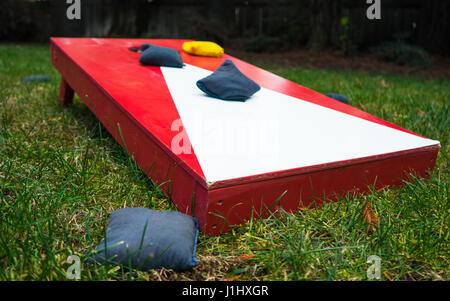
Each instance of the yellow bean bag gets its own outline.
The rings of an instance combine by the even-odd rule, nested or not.
[[[224,49],[217,44],[213,42],[205,41],[191,41],[189,42],[184,42],[182,46],[183,51],[190,54],[195,55],[201,56],[216,57],[220,58],[223,54],[224,53]]]

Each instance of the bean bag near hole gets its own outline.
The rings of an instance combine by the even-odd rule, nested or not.
[[[171,67],[175,67],[179,68],[183,67],[183,62],[180,55],[178,51],[172,48],[158,46],[150,44],[142,44],[141,47],[142,54],[139,60],[142,65],[162,66]]]
[[[255,93],[260,90],[260,86],[243,74],[234,64],[231,60],[225,60],[219,68],[210,75],[196,82],[198,88],[207,94],[213,97],[225,100],[240,101],[244,101],[251,97]]]
[[[200,56],[214,57],[219,58],[223,55],[224,51],[224,49],[216,43],[207,41],[192,41],[188,42],[184,42],[182,46],[183,51],[184,51],[189,54]]]
[[[142,53],[153,44],[147,43],[143,43],[145,44],[141,44],[140,48],[135,52]]]
[[[145,43],[141,45],[140,51],[142,52],[149,48],[149,47],[153,45],[149,43]]]
[[[163,267],[180,271],[190,269],[198,264],[195,254],[198,232],[198,224],[196,219],[188,215],[179,212],[163,211],[157,211],[145,208],[136,207],[117,210],[111,213],[105,239],[96,247],[95,254],[90,258],[89,263],[97,262],[101,263],[105,262],[114,265],[122,265],[126,268],[129,267],[140,270],[156,269]]]

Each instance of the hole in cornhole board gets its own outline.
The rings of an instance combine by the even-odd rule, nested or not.
[[[133,47],[129,47],[128,50],[134,52],[138,53],[140,51],[141,47],[139,46],[131,46]]]

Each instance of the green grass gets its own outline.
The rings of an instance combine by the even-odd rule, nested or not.
[[[232,229],[230,233],[217,237],[200,236],[197,251],[199,266],[184,273],[162,270],[145,272],[124,270],[113,267],[89,265],[83,262],[81,275],[83,280],[155,280],[160,279],[183,280],[220,280],[228,278],[243,280],[301,280],[305,279],[366,280],[367,257],[377,254],[381,259],[382,280],[449,280],[450,261],[449,248],[449,176],[448,167],[450,118],[449,113],[450,79],[431,80],[393,76],[317,70],[292,70],[265,66],[278,74],[322,93],[333,92],[347,95],[354,106],[427,137],[440,140],[442,146],[434,173],[429,180],[411,179],[401,188],[375,191],[365,196],[349,196],[337,202],[294,214],[279,213],[268,219],[254,221]],[[59,75],[50,63],[49,46],[28,46],[0,45],[0,280],[64,280],[68,256],[74,254],[84,258],[100,242],[111,211],[125,207],[142,206],[159,210],[175,210],[175,206],[169,202],[125,153],[77,97],[72,107],[62,109],[57,102]],[[371,233],[363,220],[363,203],[369,200],[380,220],[378,230]],[[53,79],[47,83],[21,83],[21,78],[32,74],[46,74]],[[242,254],[252,255],[242,260]]]

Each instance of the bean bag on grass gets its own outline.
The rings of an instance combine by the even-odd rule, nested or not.
[[[196,244],[198,233],[198,224],[195,218],[179,212],[159,211],[138,207],[118,210],[111,213],[105,239],[96,247],[95,254],[90,258],[89,263],[97,262],[101,263],[105,262],[114,265],[122,265],[126,268],[129,267],[140,270],[146,270],[163,267],[180,271],[189,269],[197,265],[197,260],[195,256]]]

